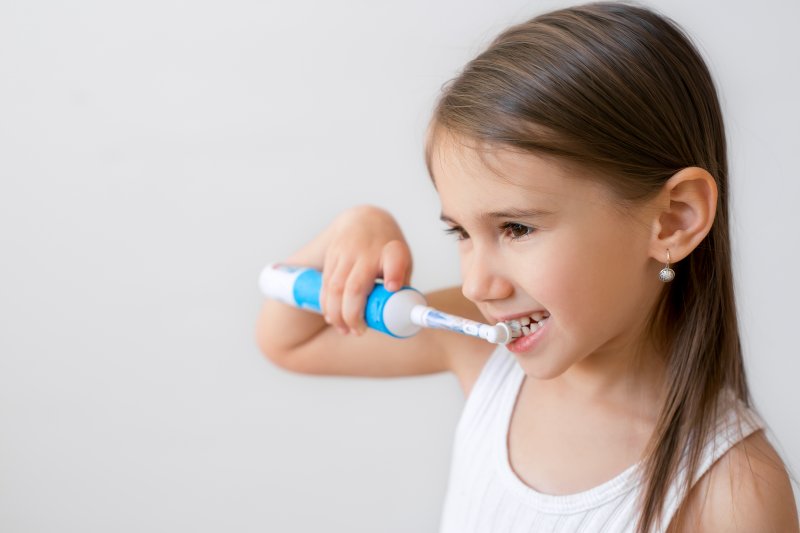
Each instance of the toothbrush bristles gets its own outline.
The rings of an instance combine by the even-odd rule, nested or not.
[[[512,320],[504,322],[510,328],[512,338],[516,338],[522,336],[522,326],[520,322],[516,320]]]

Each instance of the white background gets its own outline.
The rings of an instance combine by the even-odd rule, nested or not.
[[[255,279],[264,263],[283,258],[322,229],[335,214],[354,204],[371,203],[390,208],[403,226],[415,255],[415,285],[425,291],[459,282],[455,244],[441,232],[438,201],[426,175],[422,155],[423,131],[439,89],[503,27],[568,3],[561,1],[503,1],[303,2],[145,0],[137,2],[4,0],[0,5],[0,528],[4,532],[384,532],[431,532],[437,528],[449,466],[451,439],[464,399],[451,375],[395,379],[318,378],[285,373],[264,360],[254,344],[254,325],[261,303]],[[679,21],[697,40],[719,84],[730,141],[735,269],[749,376],[757,406],[773,429],[772,440],[796,471],[800,462],[798,320],[798,178],[800,63],[797,1],[655,0],[647,3]]]

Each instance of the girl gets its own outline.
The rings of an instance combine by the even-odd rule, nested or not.
[[[444,89],[429,127],[425,154],[430,175],[441,201],[441,218],[458,241],[464,285],[426,295],[431,306],[490,323],[515,319],[527,324],[523,337],[496,349],[482,341],[429,329],[402,341],[366,329],[362,318],[366,296],[378,276],[393,291],[410,281],[412,260],[402,233],[388,213],[370,206],[344,212],[320,235],[286,261],[323,270],[322,317],[267,301],[258,324],[259,347],[278,365],[299,373],[394,376],[452,371],[468,396],[456,434],[448,493],[441,524],[441,532],[798,531],[797,514],[786,469],[762,431],[762,423],[751,408],[742,360],[734,300],[728,228],[727,158],[722,116],[712,79],[696,48],[673,22],[649,10],[631,5],[600,3],[555,11],[506,30]]]

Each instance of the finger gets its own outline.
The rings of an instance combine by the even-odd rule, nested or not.
[[[327,322],[338,329],[343,333],[347,333],[347,329],[341,315],[341,306],[343,294],[346,283],[351,267],[348,262],[340,261],[333,272],[331,273],[327,282],[325,301],[325,317]]]
[[[346,283],[342,303],[342,318],[348,328],[358,334],[362,334],[367,328],[364,317],[367,298],[375,283],[375,276],[374,263],[372,268],[363,263],[357,263],[351,271]]]
[[[321,287],[320,292],[320,309],[324,317],[327,316],[326,309],[326,298],[328,286],[331,277],[335,271],[338,263],[338,256],[328,257],[327,255],[323,263]]]
[[[406,244],[399,240],[393,240],[384,245],[381,256],[381,268],[384,280],[384,285],[388,291],[398,291],[410,279],[411,261],[411,254]]]

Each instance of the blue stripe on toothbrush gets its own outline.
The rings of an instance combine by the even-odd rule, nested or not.
[[[296,303],[299,307],[320,313],[321,309],[319,299],[321,288],[322,278],[320,273],[309,268],[297,277],[293,286],[293,296]]]
[[[321,291],[322,277],[321,273],[312,269],[308,269],[297,277],[293,286],[293,296],[297,306],[301,308],[321,313],[319,298]],[[382,283],[376,283],[367,299],[365,309],[365,321],[368,327],[396,338],[404,338],[391,332],[387,327],[384,321],[384,308],[390,296],[395,293],[386,290]],[[410,287],[402,288],[415,290]]]

